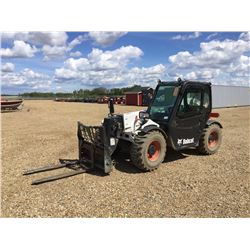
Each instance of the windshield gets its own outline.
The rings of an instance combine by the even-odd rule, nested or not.
[[[175,86],[159,86],[158,90],[149,110],[150,118],[154,120],[168,120],[170,114],[174,105],[178,94],[179,88]]]

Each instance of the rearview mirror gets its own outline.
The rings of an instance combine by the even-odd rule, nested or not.
[[[140,112],[139,113],[139,118],[142,119],[148,119],[149,117],[149,113],[145,112],[146,111],[142,111]]]

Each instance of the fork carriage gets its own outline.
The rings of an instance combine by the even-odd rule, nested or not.
[[[71,171],[66,173],[60,174],[39,179],[32,182],[32,185],[42,184],[43,183],[61,179],[84,173],[89,172],[97,168],[101,169],[107,174],[112,171],[113,166],[111,156],[114,151],[114,148],[110,147],[108,143],[106,130],[104,126],[88,126],[84,125],[80,122],[78,122],[78,129],[77,131],[78,143],[79,159],[75,160],[63,159],[59,159],[59,164],[44,166],[37,168],[24,171],[23,175],[28,175],[60,169],[65,168],[71,169]]]

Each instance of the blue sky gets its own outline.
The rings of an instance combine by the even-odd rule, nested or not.
[[[215,84],[232,85],[249,85],[250,49],[249,32],[13,32],[1,34],[1,89],[4,94],[15,94],[25,92],[38,91],[67,92],[82,88],[92,88],[101,86],[109,88],[127,86],[138,84],[155,87],[157,79],[172,80],[181,77],[187,79],[210,81]]]

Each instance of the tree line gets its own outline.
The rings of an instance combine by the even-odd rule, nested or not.
[[[131,87],[117,88],[113,88],[109,89],[102,87],[95,88],[91,90],[87,89],[83,89],[75,90],[72,92],[67,93],[63,92],[59,92],[55,93],[51,92],[26,92],[18,95],[22,97],[39,98],[84,98],[91,97],[112,96],[120,96],[124,95],[125,92],[135,92],[140,91],[144,88],[140,85],[134,85]]]

